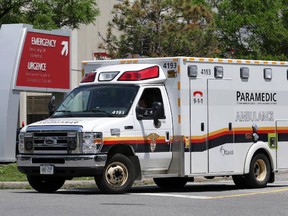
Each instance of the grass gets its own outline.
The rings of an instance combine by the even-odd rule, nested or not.
[[[7,181],[14,182],[19,181],[19,182],[23,181],[27,181],[26,175],[17,170],[17,165],[16,163],[12,163],[10,164],[4,165],[0,165],[0,182]],[[73,178],[73,180],[94,180],[94,178],[92,177],[76,177],[78,178]]]
[[[0,181],[27,181],[26,175],[22,174],[17,168],[17,164],[16,163],[13,163],[5,165],[0,165]]]

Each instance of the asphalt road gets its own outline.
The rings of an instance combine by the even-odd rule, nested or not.
[[[287,173],[277,175],[275,184],[269,184],[268,187],[261,189],[237,190],[230,179],[223,179],[220,181],[190,183],[182,190],[169,191],[157,188],[155,185],[142,186],[134,186],[129,193],[121,195],[103,195],[96,187],[61,189],[57,193],[49,194],[41,194],[31,190],[16,189],[12,190],[0,190],[0,215],[3,216],[24,216],[39,215],[43,216],[60,215],[83,215],[87,216],[92,215],[108,215],[143,216],[152,215],[178,216],[183,215],[196,216],[219,215],[223,216],[246,215],[259,215],[264,216],[279,215],[288,216],[288,182]]]

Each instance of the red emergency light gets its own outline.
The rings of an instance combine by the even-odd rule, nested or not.
[[[94,82],[96,75],[96,73],[95,72],[91,72],[87,74],[86,74],[84,78],[82,79],[81,83]]]
[[[154,66],[142,70],[136,71],[129,71],[125,72],[119,77],[118,81],[137,81],[150,79],[159,77],[159,68],[158,66]]]

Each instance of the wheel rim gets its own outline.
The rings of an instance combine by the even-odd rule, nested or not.
[[[119,162],[112,162],[106,169],[105,175],[107,183],[114,187],[120,187],[124,185],[127,181],[128,177],[128,171],[127,167],[123,164]]]
[[[265,161],[261,159],[259,159],[255,162],[254,166],[253,171],[254,169],[254,175],[256,180],[260,181],[264,181],[267,175],[267,167]]]

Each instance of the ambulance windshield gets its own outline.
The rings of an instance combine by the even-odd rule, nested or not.
[[[97,85],[81,86],[75,89],[67,96],[54,113],[50,118],[69,117],[123,117],[127,115],[130,109],[136,95],[138,91],[139,87],[134,85],[117,85]]]

